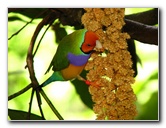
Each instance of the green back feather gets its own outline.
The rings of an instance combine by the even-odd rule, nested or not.
[[[80,29],[82,30],[77,30],[74,32],[64,37],[59,44],[59,45],[55,54],[50,64],[50,65],[47,70],[46,73],[49,72],[50,68],[52,67],[53,71],[59,71],[67,67],[68,67],[69,63],[69,60],[67,59],[67,55],[69,52],[75,54],[75,55],[79,55],[84,54],[80,49],[82,44],[84,41],[85,34],[87,30],[85,29]]]

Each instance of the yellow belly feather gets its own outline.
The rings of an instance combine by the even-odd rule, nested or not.
[[[75,78],[81,73],[84,68],[86,64],[82,66],[75,66],[71,64],[68,66],[68,67],[62,70],[61,71],[62,75],[65,80],[70,80]]]

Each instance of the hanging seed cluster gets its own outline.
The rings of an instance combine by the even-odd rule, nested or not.
[[[87,77],[88,80],[95,83],[89,87],[89,91],[95,104],[94,103],[93,109],[97,117],[96,120],[133,120],[137,113],[135,104],[136,98],[131,85],[134,83],[134,78],[133,76],[134,72],[132,69],[132,65],[131,56],[127,49],[127,44],[126,40],[131,37],[126,33],[122,32],[122,28],[125,23],[124,20],[124,9],[116,8],[86,8],[85,11],[86,11],[82,17],[82,23],[86,29],[90,30],[94,32],[98,35],[99,39],[103,46],[105,52],[101,53],[96,52],[91,55],[91,58],[85,68],[85,70],[89,70]]]

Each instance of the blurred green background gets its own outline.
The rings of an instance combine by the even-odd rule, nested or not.
[[[136,103],[138,111],[138,115],[135,120],[159,120],[158,112],[159,113],[158,106],[159,108],[158,97],[159,86],[158,79],[158,71],[159,67],[158,52],[158,46],[144,44],[139,42],[135,41],[137,53],[141,60],[142,64],[137,64],[138,68],[138,73],[135,84],[133,86],[134,91],[137,96],[137,101]],[[29,44],[32,36],[36,28],[36,26],[40,21],[42,19],[37,19],[30,24],[17,35],[8,41],[8,96],[20,90],[25,87],[30,83],[29,74],[27,69],[25,69],[26,63],[26,57]],[[45,87],[44,86],[44,91],[61,114],[65,120],[94,120],[95,116],[94,112],[89,108],[81,101],[80,96],[76,92],[75,87],[69,82],[54,82]],[[37,79],[41,83],[51,75],[52,71],[45,75],[44,74],[50,63],[56,51],[57,45],[55,42],[56,38],[54,32],[50,28],[45,35],[42,41],[34,60],[34,66]],[[28,111],[31,92],[31,88],[30,90],[18,97],[13,99],[8,102],[8,108],[13,109],[19,110]],[[19,16],[23,21],[18,20],[16,21],[8,22],[8,37],[9,37],[23,26],[27,23],[26,22],[32,20],[24,16],[15,13],[11,13],[7,16]],[[43,99],[42,102],[42,106],[46,120],[57,120],[57,117],[53,113]],[[143,11],[149,10],[151,8],[126,8],[126,14],[130,14]],[[37,103],[36,98],[34,98],[32,108],[32,113],[40,115]],[[68,34],[75,30],[73,27],[65,26],[64,27]],[[40,32],[43,33],[46,28],[45,26]],[[41,36],[41,34],[39,34],[38,42]]]

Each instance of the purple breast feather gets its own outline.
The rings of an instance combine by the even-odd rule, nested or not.
[[[90,56],[90,54],[86,55],[75,55],[71,53],[68,53],[67,57],[70,62],[70,64],[72,64],[76,66],[82,66],[87,63],[88,60]]]

